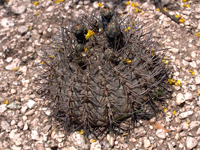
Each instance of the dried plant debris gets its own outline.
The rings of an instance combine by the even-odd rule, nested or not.
[[[98,134],[102,134],[106,131],[115,131],[121,133],[128,131],[133,128],[136,117],[148,118],[155,115],[155,105],[158,101],[159,97],[165,95],[168,70],[166,64],[161,61],[164,56],[164,52],[162,56],[159,56],[159,49],[154,43],[152,36],[152,31],[145,32],[145,26],[131,17],[117,17],[108,6],[103,6],[99,12],[94,12],[90,15],[82,15],[76,22],[66,21],[62,27],[59,27],[60,32],[53,36],[52,44],[43,48],[43,56],[41,56],[42,61],[39,66],[40,70],[40,76],[39,80],[40,86],[40,92],[48,101],[43,102],[52,110],[52,116],[63,123],[64,127],[70,131],[83,129],[85,134],[92,133],[99,137]]]

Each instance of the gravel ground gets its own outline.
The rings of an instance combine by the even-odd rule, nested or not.
[[[5,150],[54,150],[58,149],[63,150],[88,149],[94,150],[107,149],[118,149],[141,150],[145,149],[152,150],[164,150],[189,149],[200,150],[200,75],[199,71],[200,57],[200,37],[194,34],[200,32],[200,3],[196,0],[190,0],[184,4],[181,0],[177,0],[178,8],[168,10],[171,15],[175,14],[180,15],[187,21],[179,24],[176,23],[156,9],[154,5],[149,0],[145,1],[131,1],[138,4],[142,13],[135,13],[134,7],[130,5],[125,5],[126,2],[122,2],[122,7],[116,7],[115,11],[122,14],[129,15],[137,15],[139,20],[149,24],[149,28],[155,29],[154,37],[161,48],[168,48],[167,53],[168,65],[172,67],[171,78],[175,81],[181,81],[182,86],[171,85],[173,90],[172,99],[166,99],[166,105],[163,106],[163,112],[159,114],[156,118],[152,118],[149,123],[147,120],[139,120],[135,129],[128,138],[125,136],[117,136],[113,138],[108,135],[101,141],[95,140],[91,138],[85,141],[84,136],[75,132],[67,136],[64,133],[63,129],[59,129],[47,120],[50,113],[48,109],[41,107],[44,99],[38,97],[35,91],[38,88],[33,84],[38,75],[34,71],[36,63],[40,62],[41,46],[45,44],[51,44],[51,35],[58,31],[56,27],[61,25],[62,18],[67,19],[74,19],[78,17],[79,13],[89,12],[98,8],[98,1],[91,2],[87,0],[83,1],[70,0],[56,4],[56,3],[50,0],[39,0],[39,5],[30,0],[10,0],[8,4],[0,7],[0,104],[0,149]],[[190,7],[186,8],[181,5],[189,3]],[[114,1],[107,3],[114,8]]]

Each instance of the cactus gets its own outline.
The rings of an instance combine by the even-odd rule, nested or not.
[[[112,20],[113,13],[107,5],[101,11],[102,18],[98,20],[94,15],[87,19],[86,16],[81,17],[88,21],[81,21],[72,25],[69,23],[67,27],[62,27],[59,34],[53,40],[56,44],[52,47],[47,48],[43,50],[44,54],[42,58],[43,60],[41,74],[42,81],[47,80],[47,82],[42,82],[42,88],[46,95],[50,100],[50,107],[55,117],[63,121],[65,126],[71,129],[73,124],[76,124],[77,129],[85,128],[86,129],[91,129],[91,127],[102,127],[114,129],[114,126],[119,127],[119,124],[128,118],[134,119],[135,115],[133,112],[143,109],[143,113],[148,112],[146,108],[156,95],[157,88],[164,89],[165,85],[163,83],[167,76],[168,72],[164,63],[161,62],[163,56],[158,55],[151,36],[151,31],[147,35],[143,31],[143,26],[138,23],[133,23],[134,20],[127,18],[120,24],[120,18]],[[89,31],[92,33],[86,41],[85,37]],[[102,26],[105,30],[102,32],[97,32]],[[96,31],[94,35],[88,28]]]

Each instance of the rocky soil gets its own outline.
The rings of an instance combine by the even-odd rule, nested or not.
[[[51,44],[51,35],[58,32],[58,28],[61,24],[63,19],[76,19],[80,13],[89,12],[98,8],[98,1],[91,2],[87,0],[82,1],[72,0],[65,0],[64,2],[56,3],[50,0],[39,0],[38,4],[31,0],[10,0],[8,4],[0,5],[0,105],[0,149],[9,150],[54,150],[58,149],[63,150],[88,149],[94,150],[107,149],[118,149],[141,150],[145,149],[164,150],[188,149],[200,150],[200,74],[199,70],[200,60],[200,36],[194,35],[200,31],[200,2],[194,0],[184,3],[180,0],[177,0],[176,5],[181,6],[168,10],[171,15],[177,14],[184,18],[185,22],[178,24],[174,22],[169,18],[156,9],[152,2],[148,0],[138,1],[135,0],[130,2],[137,3],[142,13],[135,13],[135,8],[130,5],[125,6],[126,0],[116,7],[114,10],[120,14],[138,16],[137,18],[144,23],[148,23],[148,27],[155,30],[154,36],[161,49],[168,48],[166,51],[166,65],[172,66],[171,77],[174,81],[179,81],[179,86],[171,85],[172,89],[172,99],[165,99],[166,105],[163,105],[163,112],[159,114],[149,122],[146,120],[139,120],[134,131],[127,137],[124,135],[112,137],[108,135],[101,141],[90,137],[86,141],[84,136],[76,132],[69,135],[65,135],[63,129],[56,128],[55,124],[51,123],[48,117],[51,111],[41,105],[46,100],[39,97],[36,93],[37,88],[34,83],[38,75],[35,71],[36,64],[41,62],[40,57],[42,45]],[[114,1],[110,1],[107,3],[110,7],[114,7]],[[190,4],[188,8],[183,7],[182,4]],[[101,4],[106,4],[103,0]]]

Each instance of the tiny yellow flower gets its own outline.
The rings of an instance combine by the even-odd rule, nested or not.
[[[176,111],[174,111],[174,116],[176,113]]]
[[[200,36],[200,32],[194,34],[197,35],[199,38]]]
[[[176,14],[175,15],[176,18],[182,17]]]
[[[35,15],[38,16],[39,14],[39,12],[36,12]]]
[[[125,32],[127,32],[127,29],[125,29]]]
[[[137,7],[138,5],[139,4],[131,3],[131,7]]]
[[[181,81],[179,80],[175,83],[177,83],[177,85],[182,86]]]
[[[195,75],[195,72],[193,70],[189,70],[189,71],[191,75]]]
[[[79,132],[77,133],[81,135],[84,134],[84,130],[83,129]]]
[[[85,36],[86,41],[87,40],[94,35],[94,32],[92,30],[88,30],[87,36],[86,34]]]
[[[160,61],[164,63],[165,61],[166,60],[162,60]]]
[[[32,30],[32,26],[31,27],[30,25],[29,30]]]
[[[185,5],[181,5],[186,8],[190,7],[190,5],[188,4],[183,4]]]
[[[126,5],[129,5],[130,3],[130,1],[128,1],[127,0]]]
[[[166,22],[169,24],[170,24],[170,21]]]
[[[167,65],[168,65],[168,62],[167,61],[163,62]]]
[[[166,59],[166,57],[163,58]]]
[[[141,12],[141,9],[135,8],[135,13],[137,13]]]
[[[167,108],[165,108],[164,111],[165,113],[167,110]]]
[[[56,3],[64,2],[66,0],[54,0],[55,4]]]
[[[4,101],[6,102],[2,103],[8,105],[9,103],[9,101],[7,100]]]
[[[97,141],[93,139],[92,142],[93,143]]]
[[[45,64],[45,62],[41,62],[41,64]]]
[[[125,57],[123,61],[126,65],[127,64],[131,63],[131,60],[130,60],[126,58]]]
[[[36,6],[39,4],[38,0],[37,2],[36,0],[33,4]]]
[[[127,136],[129,134],[124,132],[123,132],[122,136]]]
[[[98,7],[102,7],[103,6],[99,1],[98,6]]]
[[[87,53],[90,51],[86,48],[88,47],[84,47],[84,51]]]
[[[144,15],[144,12],[142,12],[142,15]]]
[[[128,27],[128,30],[130,30],[130,27]]]
[[[168,11],[166,7],[165,7],[161,9],[165,10],[163,11],[167,13],[168,13]]]
[[[185,2],[183,3],[190,1],[188,0],[182,0],[182,2]]]
[[[157,11],[160,11],[160,9],[158,8],[154,9]]]
[[[53,43],[51,46],[52,47],[54,47]]]
[[[185,122],[189,125],[190,125],[189,122]]]
[[[48,56],[51,58],[53,58],[53,56],[51,55]]]
[[[16,66],[13,70],[13,71],[17,71],[18,69]]]
[[[179,21],[180,23],[184,23],[186,21],[182,16],[181,19]]]
[[[56,47],[58,48],[58,51],[62,50],[59,48],[61,47]]]

